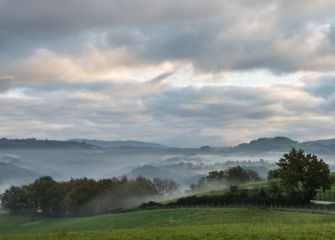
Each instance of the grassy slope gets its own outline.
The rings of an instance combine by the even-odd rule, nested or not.
[[[317,200],[335,201],[335,183],[334,183],[331,188],[325,192],[321,191],[323,190],[318,190],[318,192],[315,198]],[[252,183],[248,183],[240,185],[240,188],[249,189],[256,188],[260,188],[264,187],[265,188],[269,186],[270,182],[267,180],[262,180],[264,181],[260,181]],[[196,195],[201,196],[205,195],[209,196],[222,195],[227,192],[228,189],[226,188],[222,188],[224,189],[210,191],[198,194]],[[335,178],[335,173],[333,173],[332,174]],[[176,200],[172,200],[170,201],[174,201]]]
[[[233,239],[329,239],[330,234],[335,234],[335,217],[326,215],[306,213],[284,212],[261,209],[231,208],[184,208],[179,209],[144,211],[130,213],[107,215],[95,217],[76,218],[66,219],[47,219],[35,220],[27,218],[15,217],[4,217],[0,218],[0,231],[3,235],[0,239],[121,239]]]

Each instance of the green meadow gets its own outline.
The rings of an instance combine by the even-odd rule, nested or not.
[[[0,218],[0,239],[14,240],[19,239],[51,239],[118,239],[163,239],[170,240],[181,239],[228,239],[232,240],[239,239],[309,239],[313,240],[322,239],[335,239],[335,216],[323,214],[296,212],[289,212],[255,208],[181,208],[179,209],[164,209],[98,216],[92,217],[57,219],[37,219],[37,218],[5,216]]]

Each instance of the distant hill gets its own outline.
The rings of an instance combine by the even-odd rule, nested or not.
[[[19,180],[20,179],[29,179],[33,180],[40,175],[24,168],[16,166],[16,165],[9,163],[0,162],[0,181],[3,182],[7,181],[11,179]]]
[[[301,143],[301,148],[308,150],[311,152],[313,152],[323,154],[335,154],[335,139],[327,139],[325,140],[321,140],[309,141]]]
[[[290,139],[286,137],[275,137],[273,138],[262,138],[246,143],[240,144],[227,150],[228,153],[232,154],[236,153],[241,154],[255,154],[267,152],[286,152],[293,148],[303,149],[307,152],[311,152],[317,154],[335,154],[335,139],[323,140],[319,140],[304,142],[298,142]]]
[[[92,148],[94,147],[86,143],[72,142],[67,141],[51,140],[39,140],[34,138],[24,139],[11,139],[3,138],[1,139],[0,140],[0,149],[16,149],[20,148],[27,149],[44,149],[48,148],[69,149],[87,149]]]
[[[152,143],[137,141],[130,140],[126,141],[109,141],[90,139],[72,139],[67,141],[71,142],[86,143],[90,145],[96,146],[102,148],[165,148],[165,146],[156,143]]]
[[[286,151],[286,150],[299,145],[298,142],[285,137],[276,137],[272,138],[261,138],[256,140],[250,141],[252,142],[240,144],[232,149],[232,151],[237,152],[250,152],[254,153],[263,152],[277,152]]]
[[[38,140],[33,138],[27,139],[8,139],[4,138],[0,139],[0,150],[5,149],[89,149],[108,149],[118,153],[119,154],[145,154],[149,153],[156,154],[180,154],[185,155],[204,154],[253,155],[276,152],[281,153],[289,151],[292,147],[304,149],[306,152],[310,152],[315,154],[330,155],[335,155],[335,139],[318,140],[302,142],[295,141],[286,137],[282,137],[278,136],[273,138],[260,138],[256,140],[253,140],[248,143],[243,143],[233,147],[216,147],[204,146],[196,148],[167,147],[163,145],[155,143],[128,140],[130,141],[109,141],[90,139],[73,139],[65,141],[53,140]]]
[[[320,146],[335,147],[335,138],[331,139],[321,140],[312,141],[308,141],[302,143],[305,145],[316,145]]]

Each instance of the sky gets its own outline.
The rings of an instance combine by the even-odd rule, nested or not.
[[[130,139],[162,143],[171,146],[232,145],[261,137],[286,136],[299,141],[317,139],[335,138],[335,1],[331,0],[206,0],[159,0],[0,0],[0,136],[11,138],[41,138],[56,139],[89,138],[111,140],[123,140]]]

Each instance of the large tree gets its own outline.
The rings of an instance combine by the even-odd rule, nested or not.
[[[42,214],[47,215],[55,214],[59,210],[62,198],[61,190],[59,189],[56,181],[49,176],[44,176],[39,178],[27,187],[28,189],[30,201],[33,209],[38,212],[40,211]]]
[[[282,185],[289,191],[300,191],[301,189],[305,192],[308,199],[312,199],[316,194],[318,189],[322,189],[324,191],[330,188],[334,180],[331,175],[329,167],[322,159],[318,159],[317,155],[311,154],[305,154],[303,150],[297,150],[293,148],[289,153],[283,155],[283,156],[276,165],[279,167],[275,174],[280,178]]]

